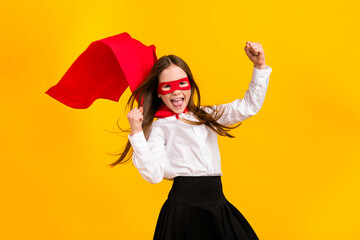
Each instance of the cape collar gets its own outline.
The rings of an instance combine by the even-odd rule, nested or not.
[[[179,120],[179,115],[182,113],[178,114],[174,112],[169,108],[162,102],[160,106],[155,114],[155,117],[158,118],[162,118],[169,117],[175,115],[177,120],[178,118]],[[186,107],[183,112],[184,113],[188,111],[188,108]]]

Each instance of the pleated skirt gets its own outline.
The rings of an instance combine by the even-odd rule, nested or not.
[[[179,176],[174,178],[173,184],[168,196],[160,211],[154,235],[154,240],[228,240],[258,240],[257,236],[249,223],[236,207],[235,207],[225,198],[222,188],[221,176]]]

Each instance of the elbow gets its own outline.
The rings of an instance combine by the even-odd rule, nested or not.
[[[249,106],[248,106],[245,112],[243,112],[241,120],[244,120],[249,118],[257,114],[261,108],[261,105],[260,107],[253,105]]]
[[[143,176],[145,180],[152,184],[156,184],[161,182],[163,178],[164,177],[156,176]]]
[[[263,103],[263,101],[260,103],[255,103],[249,104],[247,110],[248,110],[247,113],[248,117],[254,116],[255,115],[259,112],[262,107]]]
[[[147,181],[152,184],[156,184],[161,182],[163,178],[164,174],[161,168],[160,171],[152,171],[147,169],[143,169],[143,171],[140,171],[141,174],[143,178]]]
[[[157,180],[148,181],[152,184],[156,184],[161,182],[162,181],[162,177],[161,179],[155,179]]]
[[[160,183],[162,180],[164,175],[164,171],[163,167],[159,164],[159,165],[143,164],[139,164],[133,156],[133,161],[134,165],[137,169],[142,177],[147,181],[152,184]]]
[[[254,107],[250,109],[249,113],[249,117],[256,115],[260,110],[261,108],[261,106],[252,106]]]

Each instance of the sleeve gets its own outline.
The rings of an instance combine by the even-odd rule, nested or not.
[[[167,160],[167,154],[165,148],[165,139],[160,129],[156,127],[152,127],[150,135],[147,141],[144,135],[143,131],[137,133],[132,136],[128,135],[129,140],[132,146],[134,151],[132,157],[133,163],[140,173],[143,178],[149,182],[153,184],[161,182],[164,176],[164,164]]]
[[[266,65],[266,69],[258,69],[254,67],[253,68],[252,80],[251,81],[248,89],[245,93],[245,97],[242,99],[238,99],[230,103],[213,106],[217,109],[225,108],[224,113],[218,121],[219,123],[227,126],[235,124],[244,120],[258,113],[263,104],[267,90],[270,76],[271,71],[272,73],[272,68]],[[206,107],[206,111],[212,110]]]

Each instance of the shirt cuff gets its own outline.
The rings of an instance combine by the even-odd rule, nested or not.
[[[259,69],[255,67],[253,67],[253,70],[252,81],[257,84],[262,84],[267,82],[272,71],[272,68],[266,65],[266,68],[264,69]]]
[[[134,151],[139,151],[143,148],[147,146],[147,141],[144,135],[143,131],[141,131],[131,136],[129,133],[128,138],[131,144]]]

